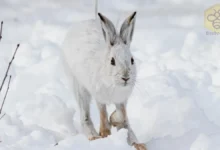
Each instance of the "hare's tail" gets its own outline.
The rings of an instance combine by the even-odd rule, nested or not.
[[[98,0],[94,0],[95,2],[95,19],[97,19],[98,7]]]

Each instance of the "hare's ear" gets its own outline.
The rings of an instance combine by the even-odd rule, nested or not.
[[[115,44],[116,36],[116,31],[114,26],[112,22],[106,17],[100,13],[98,13],[98,14],[100,18],[102,28],[103,34],[105,40],[109,46],[113,46]]]
[[[134,29],[135,26],[136,12],[133,12],[124,22],[121,27],[120,32],[120,36],[125,44],[131,45],[130,44],[132,40]]]

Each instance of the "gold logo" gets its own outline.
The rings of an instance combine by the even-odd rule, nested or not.
[[[211,7],[206,10],[205,11],[205,17],[204,15],[205,19],[204,17],[205,21],[204,19],[205,26],[206,28],[214,32],[220,33],[220,4],[217,4]]]

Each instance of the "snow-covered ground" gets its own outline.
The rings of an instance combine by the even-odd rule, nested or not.
[[[140,141],[146,143],[148,150],[220,150],[220,36],[207,35],[204,26],[204,10],[219,1],[215,0],[120,0],[99,0],[99,11],[113,20],[115,24],[120,17],[120,22],[133,11],[137,10],[137,20],[132,47],[132,51],[138,63],[138,79],[137,84],[128,104],[128,115],[131,125]],[[93,1],[89,0],[0,0],[0,20],[4,20],[3,38],[0,44],[0,76],[1,80],[17,43],[22,43],[9,73],[13,75],[10,89],[4,109],[6,115],[0,122],[0,150],[104,150],[126,150],[134,149],[126,144],[126,130],[117,131],[112,128],[112,135],[107,138],[90,142],[81,134],[79,122],[79,114],[78,107],[71,89],[68,85],[68,79],[65,75],[62,66],[60,56],[60,47],[67,32],[73,21],[79,21],[94,17],[94,10]],[[99,127],[99,117],[94,100],[92,106],[92,117],[97,131]],[[111,105],[107,111],[112,112],[114,108]],[[3,93],[0,97],[2,102]],[[58,141],[58,145],[54,146]]]

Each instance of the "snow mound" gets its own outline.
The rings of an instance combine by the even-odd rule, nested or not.
[[[101,1],[98,9],[116,23],[119,17],[119,23],[131,12],[137,10],[137,21],[133,41],[131,47],[138,70],[138,79],[128,103],[128,116],[131,125],[140,142],[146,143],[149,150],[219,150],[220,130],[220,81],[219,36],[206,35],[202,20],[204,10],[215,4],[214,0],[209,1],[201,0],[178,0],[138,1],[124,0],[119,2],[115,1]],[[134,149],[128,145],[126,140],[127,134],[125,129],[118,131],[112,127],[112,136],[94,141],[88,141],[81,131],[78,106],[75,100],[71,85],[71,81],[66,75],[62,64],[61,51],[60,47],[72,22],[94,18],[93,2],[86,0],[65,0],[61,1],[49,0],[44,2],[35,0],[30,1],[24,0],[2,0],[0,4],[0,18],[4,19],[3,39],[0,43],[0,82],[3,77],[9,61],[17,43],[21,44],[9,74],[13,76],[8,96],[3,111],[6,115],[0,120],[0,150],[104,150],[125,150]],[[95,128],[99,130],[99,116],[96,104],[93,100],[90,109]],[[5,85],[0,96],[1,103],[6,87]],[[109,106],[108,113],[114,112],[114,106]]]

